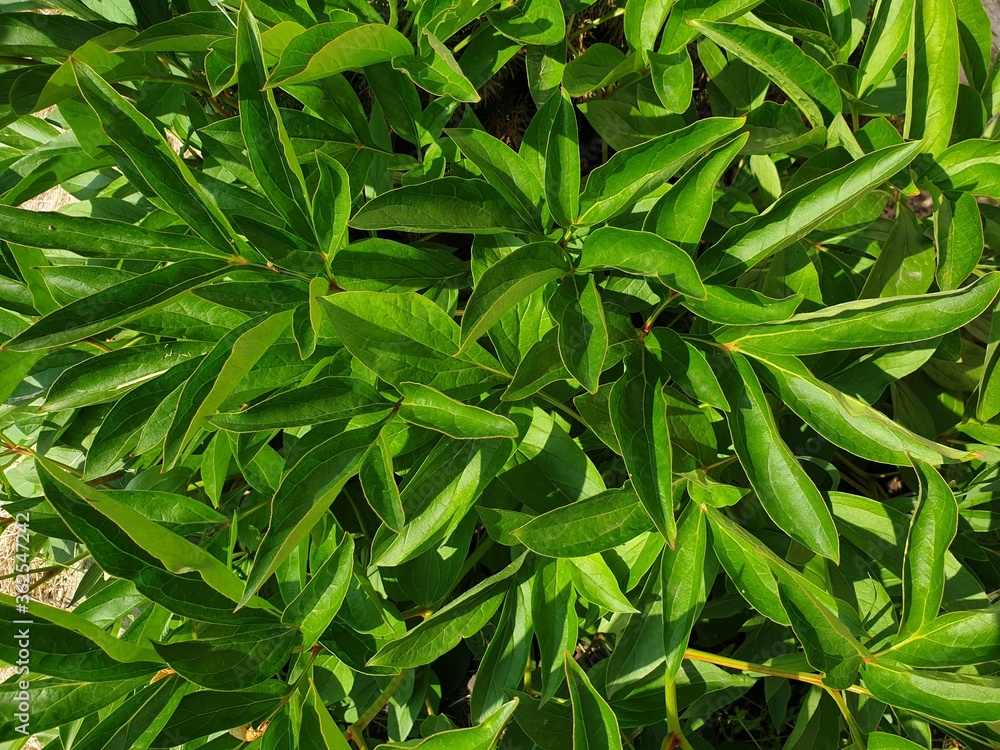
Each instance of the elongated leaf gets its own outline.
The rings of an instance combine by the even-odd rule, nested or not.
[[[208,422],[222,429],[233,432],[251,432],[318,424],[392,409],[392,403],[384,398],[369,384],[357,378],[329,376],[317,380],[309,384],[280,392],[242,411],[219,413],[205,417]]]
[[[205,259],[181,261],[121,282],[64,306],[43,317],[4,344],[5,349],[24,352],[64,345],[96,335],[163,306],[184,292],[225,274],[231,268],[225,261]]]
[[[723,238],[698,259],[698,267],[703,279],[721,283],[729,281],[767,257],[805,236],[825,221],[848,208],[909,164],[920,150],[920,143],[887,147],[866,155],[847,165],[786,192],[763,213],[729,230]]]
[[[239,12],[236,45],[236,61],[241,131],[251,166],[264,194],[295,231],[312,235],[310,218],[311,210],[301,169],[292,149],[292,145],[278,112],[273,93],[263,90],[266,75],[259,31],[256,21],[248,5],[243,4]]]
[[[246,246],[236,241],[235,234],[229,221],[207,196],[188,168],[151,122],[84,63],[72,62],[73,71],[85,99],[97,115],[102,128],[121,154],[120,167],[125,167],[140,180],[139,185],[164,201],[199,235],[218,250],[231,254],[240,255]]]
[[[377,425],[373,428],[361,428],[343,432],[321,443],[299,459],[284,476],[271,502],[270,520],[267,531],[257,551],[240,603],[245,604],[307,535],[311,529],[326,512],[330,504],[346,483],[357,471],[362,458],[374,440],[381,425]]]
[[[573,750],[621,750],[622,746],[618,722],[614,712],[593,686],[587,676],[570,654],[565,652],[565,667],[573,712]]]
[[[708,118],[680,130],[662,135],[643,144],[620,151],[590,174],[580,200],[580,224],[591,225],[604,221],[619,213],[664,183],[689,161],[701,155],[719,141],[735,132],[743,126],[744,119]]]
[[[488,182],[499,191],[523,218],[537,228],[540,224],[543,193],[542,186],[521,157],[507,145],[480,130],[462,128],[445,130],[449,137],[456,142],[463,155],[481,171]]]
[[[281,618],[282,624],[301,629],[304,648],[309,649],[315,644],[336,615],[346,595],[354,566],[354,540],[347,533],[333,552],[314,573],[302,591],[286,607]]]
[[[799,108],[814,128],[829,123],[841,110],[841,96],[836,81],[820,64],[807,55],[788,39],[766,30],[749,26],[701,21],[695,21],[692,25],[704,35],[767,76],[778,85]]]
[[[560,355],[567,372],[591,393],[596,392],[608,352],[609,334],[599,291],[593,276],[573,274],[561,282],[549,297],[547,303],[548,310],[558,325],[558,343]]]
[[[501,571],[473,587],[443,607],[400,638],[385,645],[370,661],[371,665],[404,668],[428,664],[442,654],[450,650],[464,638],[469,638],[483,628],[500,606],[511,582],[523,562],[523,556],[506,567]]]
[[[948,147],[958,101],[960,69],[959,31],[954,3],[943,0],[914,0],[907,59],[907,98],[904,137],[910,139],[924,139],[924,150],[937,156]]]
[[[982,225],[977,202],[971,194],[962,194],[952,201],[945,198],[935,215],[935,243],[937,251],[937,267],[936,276],[939,287],[943,290],[955,289],[961,286],[972,273],[979,261],[983,251],[983,240]]]
[[[803,355],[856,348],[860,342],[874,346],[888,346],[924,340],[945,334],[964,326],[990,307],[1000,290],[1000,274],[987,274],[974,284],[955,291],[923,295],[851,302],[832,306],[822,311],[795,316],[786,322],[760,326],[725,328],[716,335],[716,340],[732,349],[744,349],[769,355]]]
[[[453,177],[442,178],[403,187],[383,193],[365,204],[349,222],[350,226],[366,230],[395,230],[421,233],[442,232],[456,232],[472,234],[487,234],[505,231],[527,231],[531,228],[498,190],[482,180]]]
[[[575,648],[578,634],[578,618],[575,607],[576,597],[572,584],[570,570],[571,564],[566,560],[537,558],[532,589],[532,620],[539,649],[542,680],[541,700],[543,704],[550,700],[562,684],[565,674],[562,654]]]
[[[503,705],[506,692],[517,687],[523,679],[525,665],[530,655],[532,627],[530,609],[532,578],[526,576],[520,584],[515,581],[504,602],[497,628],[482,658],[470,702],[473,721],[481,721]]]
[[[626,362],[626,372],[612,387],[609,399],[611,421],[636,493],[656,527],[672,546],[676,531],[673,507],[671,465],[671,444],[667,416],[667,404],[663,391],[664,382],[655,362],[645,353],[640,352],[631,356]]]
[[[505,379],[497,362],[476,343],[466,343],[460,354],[460,328],[440,307],[422,295],[360,292],[347,292],[323,298],[323,304],[342,343],[358,359],[386,381],[395,385],[417,381],[458,398],[480,394],[485,387]]]
[[[749,362],[740,355],[733,355],[731,361],[723,360],[729,368],[721,381],[731,408],[728,417],[735,451],[763,507],[778,527],[816,553],[836,561],[839,557],[838,534],[828,507],[818,489],[781,438],[773,414]]]
[[[684,653],[688,646],[692,628],[705,601],[711,583],[706,573],[707,529],[705,515],[697,504],[692,501],[685,510],[678,523],[677,541],[674,549],[664,549],[660,572],[663,629],[662,640],[666,660],[665,671],[665,681],[672,681],[676,679],[681,667]]]
[[[253,319],[229,332],[200,363],[198,367],[182,388],[165,437],[163,451],[165,465],[170,468],[180,460],[199,429],[203,428],[205,418],[218,408],[289,324],[291,315],[287,312],[265,317],[263,320]]]
[[[694,264],[686,253],[675,245],[649,232],[641,232],[613,227],[602,227],[588,236],[581,253],[578,270],[611,269],[629,274],[655,277],[663,284],[683,294],[698,298],[705,298],[706,292]]]
[[[272,72],[267,84],[269,88],[309,82],[349,70],[392,60],[396,57],[413,54],[413,47],[406,38],[397,31],[382,24],[371,24],[359,25],[347,22],[334,22],[315,26],[293,40],[285,49],[278,64]]]
[[[568,93],[561,88],[543,107],[552,109],[552,123],[545,146],[545,166],[544,189],[548,208],[558,225],[568,227],[576,221],[580,210],[580,179],[581,161],[576,114]]]
[[[912,462],[920,484],[919,504],[913,515],[907,540],[903,571],[903,610],[900,622],[899,638],[906,638],[937,617],[944,593],[945,581],[945,556],[957,530],[958,506],[951,489],[934,468],[915,458]]]
[[[518,704],[516,699],[504,704],[491,714],[483,719],[481,723],[469,728],[448,730],[437,733],[413,745],[390,742],[377,746],[386,750],[399,750],[403,748],[419,748],[419,750],[489,750],[495,746],[498,738],[506,725],[514,714]]]
[[[610,490],[542,514],[514,531],[513,535],[532,551],[550,557],[582,557],[616,547],[653,528],[649,518],[631,487],[627,486],[621,489]]]
[[[865,684],[876,699],[893,706],[957,724],[970,724],[980,722],[994,722],[1000,719],[1000,682],[995,678],[977,677],[926,670],[910,670],[887,659],[866,664],[862,671]]]
[[[788,577],[778,574],[778,590],[780,598],[797,638],[801,642],[810,665],[824,673],[824,684],[836,689],[847,689],[855,683],[861,666],[871,660],[871,655],[854,637],[840,619],[807,591]]]
[[[929,621],[907,637],[895,643],[884,653],[911,667],[961,667],[995,660],[1000,652],[1000,613],[995,606],[987,609],[964,612],[949,612]]]
[[[465,404],[450,398],[432,388],[416,383],[403,383],[400,387],[403,397],[397,412],[402,419],[413,424],[440,432],[457,439],[496,438],[516,438],[518,434],[516,425],[507,418],[478,407]]]
[[[835,444],[859,456],[883,463],[903,466],[908,464],[910,455],[935,465],[948,461],[970,460],[974,455],[933,442],[913,433],[862,402],[837,390],[817,379],[797,359],[772,356],[762,357],[758,359],[765,367],[759,370],[763,380],[782,400],[787,406],[821,434]]]
[[[466,307],[462,322],[462,342],[463,348],[478,338],[500,320],[501,316],[513,308],[517,303],[548,283],[569,274],[568,262],[558,245],[550,242],[538,242],[518,248],[489,267],[480,277]]]

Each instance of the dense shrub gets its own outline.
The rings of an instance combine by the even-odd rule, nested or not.
[[[21,526],[14,596],[0,595],[0,659],[21,669],[4,683],[0,738],[22,747],[26,730],[53,748],[418,747],[430,750],[582,750],[733,747],[838,748],[1000,747],[1000,623],[996,494],[1000,489],[1000,324],[990,319],[1000,286],[1000,142],[993,139],[1000,98],[988,19],[977,0],[718,0],[488,0],[249,0],[241,8],[213,0],[23,0],[0,13],[0,382],[6,510]],[[26,599],[41,574],[90,560],[70,611]],[[42,213],[22,205],[59,187],[76,200]]]

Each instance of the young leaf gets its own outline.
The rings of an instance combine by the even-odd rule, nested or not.
[[[576,222],[580,209],[580,150],[575,110],[567,92],[562,88],[543,106],[552,109],[552,124],[545,145],[545,171],[544,188],[548,208],[557,224],[566,228]]]

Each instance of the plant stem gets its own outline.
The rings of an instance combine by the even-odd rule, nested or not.
[[[795,680],[825,688],[821,675],[813,673],[808,673],[768,666],[708,653],[692,649],[686,649],[684,656],[688,660],[705,662],[745,672],[762,674]],[[852,686],[846,691],[870,697],[869,690],[859,686]]]
[[[663,743],[662,750],[671,750],[679,746],[683,750],[693,750],[685,736],[680,724],[675,680],[672,680],[666,684],[665,693],[667,716],[668,734]]]
[[[345,739],[353,740],[360,750],[367,750],[362,734],[367,725],[374,719],[385,706],[402,683],[410,669],[403,668],[390,682],[374,702],[345,732]]]

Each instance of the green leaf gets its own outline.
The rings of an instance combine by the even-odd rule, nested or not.
[[[988,677],[976,677],[930,670],[910,670],[889,660],[867,663],[861,672],[865,685],[876,699],[892,706],[956,724],[971,724],[979,722],[994,722],[1000,719],[1000,680]]]
[[[813,127],[829,124],[835,115],[841,112],[841,99],[840,90],[834,78],[817,62],[788,39],[764,29],[741,25],[694,21],[694,28],[752,67],[768,76],[799,108]]]
[[[118,706],[87,732],[75,740],[74,746],[86,750],[103,750],[114,747],[147,748],[169,719],[184,696],[195,691],[195,686],[172,675],[144,687]]]
[[[814,429],[833,443],[858,456],[882,463],[906,466],[911,456],[935,465],[950,461],[970,460],[974,454],[957,450],[922,437],[906,429],[875,409],[815,378],[798,359],[772,356],[755,357],[765,366],[758,369],[765,384],[794,412]]]
[[[497,628],[481,660],[470,702],[473,722],[479,722],[503,706],[506,691],[517,687],[523,681],[525,665],[530,655],[532,628],[530,607],[532,578],[527,577],[518,586],[515,580],[503,604]]]
[[[476,166],[485,178],[529,224],[537,229],[541,227],[543,188],[522,158],[507,145],[481,130],[458,128],[444,130],[450,139],[455,141],[464,156]]]
[[[613,489],[555,509],[536,517],[513,532],[514,536],[530,550],[544,556],[562,558],[589,556],[625,544],[640,534],[654,528],[631,486],[620,489]]]
[[[931,161],[922,164],[924,176],[943,190],[957,192],[966,192],[995,199],[1000,195],[1000,171],[997,167],[997,157],[1000,152],[1000,144],[993,140],[977,139],[970,139],[955,144]]]
[[[405,515],[398,486],[395,480],[392,459],[384,436],[380,434],[375,443],[363,459],[359,471],[359,480],[366,499],[371,507],[387,527],[397,532],[401,532],[405,523]]]
[[[0,205],[0,229],[8,242],[47,249],[65,249],[84,257],[168,261],[176,261],[221,256],[225,254],[201,238],[136,226],[119,221],[90,217],[70,216],[55,212],[39,212]]]
[[[874,11],[873,21],[858,69],[861,75],[858,85],[858,92],[862,100],[877,87],[890,73],[894,65],[900,60],[907,48],[912,20],[914,0],[905,0],[901,2],[893,2],[889,0],[879,0]]]
[[[523,0],[488,12],[487,17],[492,25],[509,38],[529,45],[552,46],[562,41],[565,35],[566,23],[562,6],[557,0]]]
[[[689,161],[700,156],[721,140],[743,127],[744,119],[708,118],[676,131],[664,134],[642,144],[618,152],[607,162],[591,172],[580,200],[580,215],[578,223],[584,225],[598,224],[620,213],[663,184]]]
[[[802,302],[802,296],[797,294],[781,299],[771,299],[751,289],[714,285],[705,285],[706,295],[703,299],[688,297],[683,300],[682,304],[697,315],[715,323],[727,325],[737,325],[781,322],[790,319]]]
[[[285,474],[271,502],[270,518],[267,530],[259,546],[240,601],[242,607],[309,533],[312,528],[328,510],[330,504],[346,483],[357,471],[362,458],[375,439],[380,425],[344,431],[322,442],[300,458]]]
[[[551,97],[542,109],[552,109],[550,130],[545,144],[545,163],[544,190],[548,208],[557,224],[565,228],[575,223],[580,212],[580,187],[581,163],[577,123],[575,110],[568,94],[563,87]]]
[[[519,302],[550,282],[570,274],[570,269],[566,257],[558,245],[551,242],[538,242],[522,246],[500,259],[480,275],[462,317],[462,346],[463,350],[478,339]]]
[[[677,246],[649,232],[624,229],[613,227],[602,227],[589,235],[584,243],[577,271],[604,269],[616,270],[627,274],[654,277],[668,287],[682,294],[704,299],[706,290],[689,255]]]
[[[371,238],[352,243],[339,250],[329,266],[338,286],[349,291],[368,291],[391,292],[417,291],[431,287],[436,284],[457,282],[465,276],[466,270],[452,255],[429,248],[417,247],[379,238]]]
[[[241,411],[217,413],[206,417],[206,421],[221,429],[236,433],[266,431],[277,429],[320,424],[390,410],[394,405],[378,393],[371,385],[357,378],[334,376],[328,376],[316,380],[308,384],[282,391]]]
[[[692,629],[704,604],[714,576],[714,567],[710,577],[706,560],[707,532],[705,514],[699,505],[692,501],[679,518],[676,544],[674,549],[664,548],[659,577],[662,600],[662,645],[666,660],[664,679],[668,682],[676,680],[688,645]]]
[[[570,574],[574,586],[583,598],[605,610],[618,613],[633,613],[637,611],[625,596],[608,564],[599,553],[587,556],[568,559]]]
[[[407,522],[399,534],[386,534],[374,540],[373,561],[380,566],[397,566],[426,551],[456,528],[488,485],[509,459],[514,447],[512,440],[495,438],[460,440],[443,437],[420,465],[401,492],[401,500]]]
[[[232,268],[224,260],[200,259],[180,261],[129,279],[72,302],[39,319],[26,329],[3,344],[3,349],[25,352],[70,344],[96,335],[162,307],[183,293],[228,272]]]
[[[909,666],[933,668],[946,667],[959,667],[985,663],[996,660],[1000,651],[1000,615],[996,606],[973,611],[947,613],[926,622],[917,630],[902,640],[898,640],[883,653]]]
[[[663,391],[664,381],[654,360],[642,351],[627,358],[625,373],[612,387],[609,399],[611,421],[636,493],[656,527],[672,546],[676,532],[672,493],[671,444],[667,416],[667,403]]]
[[[567,372],[591,393],[596,392],[608,352],[609,334],[599,291],[593,275],[572,274],[560,282],[547,301],[547,307],[553,319],[558,325],[558,343],[560,355]]]
[[[292,149],[292,145],[278,112],[272,91],[263,91],[266,75],[263,54],[257,22],[247,4],[240,7],[236,43],[236,59],[239,100],[240,126],[252,170],[265,195],[295,231],[308,237],[312,235],[310,217],[311,209],[301,169]]]
[[[334,22],[314,26],[292,40],[284,50],[278,63],[272,71],[267,83],[268,88],[304,83],[328,77],[342,72],[392,60],[398,57],[414,54],[412,46],[405,36],[394,29],[382,24],[358,24],[347,22]]]
[[[403,398],[397,412],[400,418],[417,426],[437,431],[456,439],[515,438],[519,435],[516,425],[507,418],[478,407],[465,404],[450,398],[432,388],[416,383],[401,383],[400,388]]]
[[[903,570],[903,608],[900,622],[899,639],[909,636],[937,617],[943,599],[945,584],[945,555],[957,532],[958,504],[949,486],[934,468],[914,457],[913,467],[917,474],[920,488],[917,508],[913,514],[907,539]]]
[[[618,721],[613,710],[593,686],[585,673],[569,652],[565,652],[564,661],[573,714],[573,730],[572,741],[574,750],[621,750],[622,746]]]
[[[342,343],[356,358],[389,383],[395,385],[416,380],[457,398],[479,395],[484,389],[505,379],[497,362],[478,344],[468,341],[460,348],[460,329],[448,314],[426,297],[418,294],[395,294],[364,292],[346,292],[323,298],[322,302]]]
[[[483,180],[451,177],[450,176],[401,187],[384,193],[367,202],[349,222],[350,226],[364,230],[394,230],[420,233],[445,232],[456,232],[472,234],[488,234],[505,231],[529,231],[530,226],[507,201],[502,193]]]
[[[920,150],[920,144],[905,144],[881,149],[786,192],[764,212],[731,229],[714,245],[699,258],[698,267],[704,280],[714,279],[716,283],[725,283],[779,250],[802,238],[829,219],[847,209],[909,164]]]
[[[935,156],[940,154],[948,147],[958,103],[960,68],[959,33],[954,3],[943,0],[914,0],[907,59],[907,91],[904,138],[918,140],[923,139],[923,150]]]
[[[735,157],[746,144],[750,134],[742,134],[729,143],[719,147],[701,158],[676,181],[667,193],[660,198],[649,212],[643,224],[643,229],[674,243],[693,256],[710,218],[714,196],[714,188]]]
[[[256,685],[275,674],[288,659],[300,637],[298,631],[276,626],[259,626],[255,628],[244,627],[234,634],[210,638],[154,644],[155,649],[171,668],[187,680],[208,689],[223,690],[236,690]]]
[[[335,617],[346,595],[354,565],[354,540],[346,533],[334,550],[312,575],[305,587],[288,605],[282,614],[281,623],[287,626],[297,628],[302,632],[303,648],[308,649],[314,645]]]
[[[963,285],[979,263],[984,247],[983,229],[977,201],[971,194],[963,193],[953,200],[942,198],[941,204],[934,216],[934,235],[937,252],[937,264],[936,277],[939,288],[943,291],[956,289]]]
[[[553,698],[564,680],[563,654],[576,648],[578,633],[578,618],[575,606],[576,598],[572,582],[571,569],[572,563],[562,559],[552,559],[536,558],[535,570],[532,588],[532,621],[539,650],[542,687],[541,700],[543,705]]]
[[[392,742],[379,745],[375,749],[393,750],[408,748],[423,750],[490,750],[495,747],[498,738],[517,708],[518,702],[516,699],[504,704],[491,714],[483,719],[481,723],[469,728],[448,730],[434,734],[415,744],[400,744]]]
[[[457,645],[464,638],[469,638],[483,628],[500,606],[523,561],[523,557],[516,560],[501,571],[478,584],[447,604],[401,637],[386,644],[368,663],[373,666],[384,666],[402,669],[428,664]]]
[[[91,405],[119,399],[135,387],[165,373],[174,366],[206,353],[207,347],[201,342],[178,342],[149,344],[115,350],[83,361],[64,370],[47,391],[43,408],[48,411],[57,411]]]
[[[828,507],[817,487],[780,436],[775,419],[758,380],[748,361],[736,353],[729,359],[718,360],[727,371],[720,379],[731,407],[727,415],[735,451],[759,500],[775,524],[791,537],[816,553],[835,561],[839,558],[838,534]]]
[[[218,408],[288,326],[291,316],[287,311],[259,319],[253,319],[231,331],[202,359],[194,373],[183,385],[164,440],[163,453],[165,466],[170,469],[181,459],[199,430],[204,427],[205,418]]]
[[[724,411],[728,411],[730,407],[718,381],[707,360],[705,354],[670,329],[662,327],[655,327],[642,339],[646,350],[651,354],[670,376],[686,393],[694,398]]]
[[[802,355],[852,349],[860,342],[872,346],[888,346],[930,339],[955,330],[969,323],[990,307],[1000,290],[1000,274],[987,274],[975,283],[959,290],[906,297],[865,300],[834,305],[817,312],[798,315],[785,322],[766,325],[727,328],[716,334],[716,340],[731,349],[740,349],[768,355]]]
[[[201,188],[190,170],[159,132],[156,126],[84,63],[72,62],[73,70],[84,98],[99,119],[101,127],[116,148],[119,167],[128,171],[148,193],[148,197],[159,197],[196,233],[212,246],[227,254],[242,255],[245,244],[239,242],[229,221]]]
[[[812,667],[824,673],[823,683],[834,689],[844,690],[855,684],[861,666],[871,660],[871,654],[857,641],[843,622],[806,590],[789,578],[778,574],[778,590],[781,602],[791,622],[792,628],[803,647],[807,659]]]

